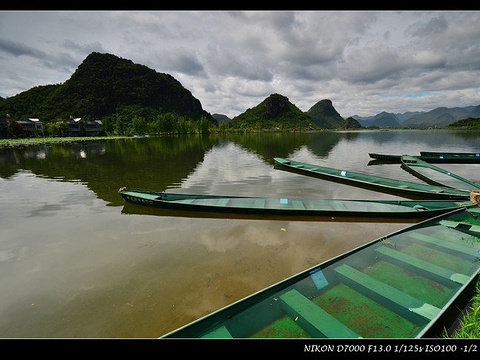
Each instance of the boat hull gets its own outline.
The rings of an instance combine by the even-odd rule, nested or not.
[[[133,190],[123,189],[118,191],[127,203],[161,209],[190,212],[256,215],[256,216],[265,215],[296,218],[305,217],[317,218],[321,217],[329,219],[336,218],[361,218],[420,219],[430,217],[462,207],[471,207],[477,205],[468,200],[462,201],[431,200],[423,201],[387,200],[378,200],[319,199],[275,198],[187,194],[179,194],[146,190]]]
[[[425,161],[432,163],[480,163],[480,154],[476,153],[450,153],[430,152],[426,152],[422,151],[419,156],[414,156],[419,159]],[[371,164],[373,165],[375,164],[388,163],[401,163],[401,155],[382,154],[376,153],[369,153],[369,156],[377,162]]]
[[[469,191],[454,189],[445,187],[397,180],[363,173],[343,170],[314,165],[283,158],[275,158],[275,164],[280,169],[318,178],[337,182],[367,189],[406,197],[414,199],[422,199],[426,198],[435,199],[467,199],[471,196]]]
[[[457,210],[424,221],[377,239],[297,274],[166,334],[161,338],[417,338],[442,336],[444,329],[449,329],[471,297],[471,292],[477,279],[480,266],[478,259],[480,248],[480,211],[478,207],[466,210]]]
[[[434,165],[426,161],[424,161],[416,157],[407,155],[401,155],[401,167],[408,172],[429,184],[436,186],[441,186],[465,190],[470,192],[472,191],[480,191],[480,185],[461,176]]]

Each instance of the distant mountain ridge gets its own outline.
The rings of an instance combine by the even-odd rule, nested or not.
[[[31,117],[39,118],[46,123],[56,123],[66,120],[70,117],[80,117],[91,120],[98,119],[102,120],[106,131],[118,131],[122,134],[129,127],[135,132],[149,125],[161,131],[173,131],[174,123],[180,124],[177,128],[185,129],[188,121],[209,125],[219,125],[235,129],[332,129],[356,129],[362,127],[422,127],[447,126],[459,120],[480,118],[480,105],[454,108],[441,107],[425,112],[416,112],[394,113],[382,112],[376,115],[367,117],[354,116],[344,119],[335,108],[331,100],[325,99],[318,101],[307,111],[302,111],[285,96],[281,94],[271,94],[255,107],[247,109],[239,115],[231,119],[223,114],[211,114],[204,110],[201,103],[171,75],[157,72],[147,67],[113,55],[94,52],[87,56],[68,80],[61,84],[37,86],[11,97],[5,98],[0,97],[0,118],[6,118],[7,114],[16,120],[25,120]]]
[[[356,115],[352,116],[363,126],[368,127],[372,126],[385,127],[420,127],[443,126],[449,125],[456,121],[468,118],[475,118],[480,117],[480,105],[475,106],[457,107],[451,108],[443,107],[439,107],[429,111],[421,112],[406,112],[402,114],[398,113],[394,113],[382,112],[376,115],[367,117],[363,117]]]

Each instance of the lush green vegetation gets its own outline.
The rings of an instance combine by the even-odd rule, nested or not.
[[[353,118],[343,119],[328,99],[319,101],[306,112],[302,111],[289,101],[287,97],[274,93],[258,105],[231,119],[216,113],[214,117],[203,109],[200,102],[171,75],[158,73],[154,70],[110,54],[102,54],[94,52],[90,54],[64,84],[38,86],[10,98],[0,98],[0,121],[6,119],[19,121],[38,117],[44,124],[44,136],[64,136],[68,131],[67,119],[79,117],[86,121],[100,120],[103,124],[102,135],[118,136],[222,132],[298,131],[327,129],[332,130],[357,129],[362,128],[359,122]],[[7,130],[0,128],[0,137],[5,134],[10,138],[26,137],[16,121],[9,121]],[[452,123],[448,128],[480,129],[480,119],[470,118]]]
[[[313,122],[319,127],[329,129],[337,129],[340,127],[345,127],[346,124],[345,121],[335,109],[332,104],[331,100],[325,99],[318,102],[307,111],[307,113],[310,117]]]
[[[476,285],[475,295],[474,296],[471,304],[467,312],[460,322],[459,327],[450,337],[447,333],[443,337],[462,338],[480,338],[480,279]]]
[[[480,130],[480,118],[466,118],[468,119],[459,120],[447,126],[449,128],[456,128],[471,129]]]
[[[289,102],[288,98],[279,94],[272,94],[257,106],[253,108],[248,109],[243,113],[229,121],[227,127],[230,129],[237,129],[246,130],[251,129],[258,130],[267,129],[290,130],[295,129],[299,130],[310,129],[318,129],[319,127],[311,121],[310,117],[295,106]]]
[[[131,61],[108,54],[92,53],[80,65],[72,76],[63,84],[38,86],[10,98],[0,100],[0,118],[10,118],[17,121],[32,118],[39,118],[45,125],[46,135],[61,135],[63,123],[71,117],[79,117],[87,121],[100,120],[106,124],[105,134],[128,135],[153,122],[150,127],[153,132],[170,132],[173,121],[180,124],[175,124],[177,131],[188,132],[205,130],[207,122],[209,126],[216,126],[217,122],[209,113],[203,110],[200,101],[192,96],[192,94],[170,75],[159,73],[142,65],[135,64]]]
[[[200,102],[171,75],[158,73],[154,70],[110,54],[102,54],[94,52],[89,55],[65,83],[52,85],[38,86],[12,97],[0,100],[0,119],[9,119],[17,121],[38,118],[44,123],[44,135],[49,136],[63,136],[69,128],[65,122],[71,118],[81,118],[86,121],[100,120],[103,124],[103,135],[121,135],[146,134],[265,131],[276,130],[346,129],[346,122],[335,110],[330,100],[321,100],[314,108],[315,121],[312,120],[311,115],[300,110],[285,97],[278,94],[272,94],[257,106],[230,120],[224,117],[218,122],[219,113],[214,117],[203,109]],[[12,125],[7,132],[10,137],[22,137],[22,132]]]

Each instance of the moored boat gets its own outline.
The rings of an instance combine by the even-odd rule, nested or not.
[[[414,198],[454,199],[466,199],[470,197],[469,191],[446,187],[405,181],[378,176],[364,173],[326,167],[301,162],[283,158],[274,158],[276,164],[281,169],[305,175],[312,176],[324,179],[377,191]]]
[[[480,185],[477,183],[452,172],[424,161],[413,156],[403,155],[401,157],[402,168],[422,180],[430,184],[438,186],[442,186],[471,191],[475,190],[476,191],[480,190]]]
[[[440,336],[454,324],[472,296],[480,267],[479,257],[480,245],[480,207],[460,209],[429,219],[374,240],[281,281],[258,292],[161,336],[163,338],[419,338]]]
[[[418,159],[432,163],[480,163],[480,153],[459,153],[437,152],[433,152],[421,151],[419,155],[413,155],[418,158]],[[401,163],[401,155],[386,154],[374,153],[369,153],[369,156],[374,159],[375,163],[371,164],[392,163]]]
[[[477,205],[473,202],[466,200],[420,200],[416,201],[402,200],[362,200],[340,199],[303,199],[287,197],[275,198],[193,194],[175,193],[122,188],[118,192],[129,203],[157,208],[176,210],[180,211],[239,214],[276,215],[287,217],[296,217],[305,216],[329,218],[333,217],[378,218],[424,218],[433,216],[462,207],[472,207]]]
[[[432,158],[442,160],[456,159],[461,160],[470,160],[474,162],[480,162],[480,152],[449,152],[427,151],[420,151],[420,155],[426,158]]]

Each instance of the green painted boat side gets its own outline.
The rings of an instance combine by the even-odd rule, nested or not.
[[[431,152],[421,151],[419,155],[413,155],[417,158],[431,163],[480,163],[480,153],[451,153]],[[379,163],[401,163],[401,155],[372,153],[369,153],[369,156]]]
[[[133,190],[122,188],[119,192],[125,201],[134,204],[160,208],[190,211],[235,213],[284,215],[297,216],[301,215],[310,216],[332,216],[373,217],[424,218],[444,213],[462,207],[466,208],[477,206],[474,202],[467,200],[425,200],[421,201],[395,200],[361,200],[339,199],[314,199],[251,197],[174,193],[145,190]]]
[[[423,160],[429,161],[431,162],[435,161],[442,162],[457,162],[455,161],[461,162],[465,162],[480,163],[480,152],[448,152],[426,151],[420,151],[420,156],[421,154]]]
[[[161,338],[374,338],[419,338],[440,336],[453,325],[473,295],[480,268],[480,207],[458,209],[409,226],[353,249],[268,287],[161,336]]]
[[[402,168],[422,180],[430,184],[437,186],[444,186],[469,191],[476,191],[480,190],[480,185],[461,176],[422,160],[416,157],[407,155],[402,155],[401,158]]]
[[[281,169],[306,175],[334,181],[368,189],[393,194],[416,198],[451,199],[466,199],[470,197],[470,192],[457,189],[399,180],[357,172],[326,167],[305,163],[284,158],[274,158],[275,163]]]

